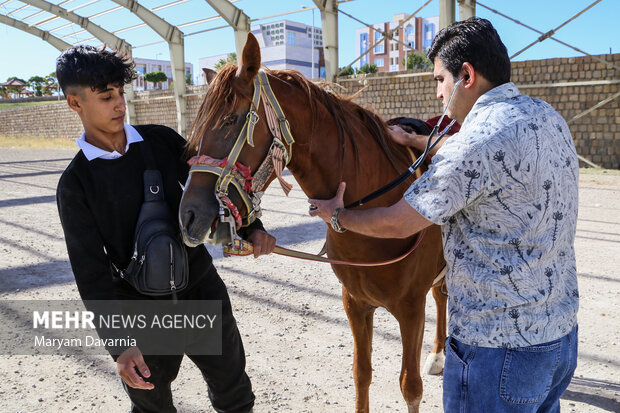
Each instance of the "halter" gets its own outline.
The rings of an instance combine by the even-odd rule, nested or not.
[[[204,155],[198,155],[191,158],[188,163],[191,167],[189,173],[202,172],[210,173],[218,176],[214,192],[220,206],[219,210],[220,222],[229,223],[231,234],[231,242],[239,238],[236,231],[243,227],[247,227],[261,216],[260,201],[266,182],[274,171],[286,196],[293,187],[282,178],[282,171],[289,163],[292,157],[292,145],[295,141],[290,130],[290,126],[278,101],[275,96],[268,80],[267,74],[261,69],[254,79],[254,88],[252,100],[245,122],[228,156],[223,159],[217,159]],[[237,160],[245,143],[254,148],[253,134],[255,126],[260,119],[258,114],[261,98],[265,101],[265,110],[268,126],[273,138],[272,144],[267,155],[253,176],[249,167],[242,164]],[[237,189],[247,210],[247,215],[242,217],[228,196],[228,191],[231,184]]]

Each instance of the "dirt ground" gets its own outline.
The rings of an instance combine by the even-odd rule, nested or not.
[[[228,287],[247,353],[247,369],[257,395],[255,412],[353,412],[355,393],[351,374],[352,339],[341,301],[340,286],[328,265],[275,256],[252,258],[223,258],[219,249],[211,249],[217,268]],[[579,365],[572,383],[562,399],[562,410],[569,412],[620,412],[620,272],[618,268],[620,261],[620,173],[587,171],[580,177],[580,208],[576,242],[581,301],[580,313]],[[78,299],[56,210],[55,189],[60,174],[74,154],[74,150],[0,149],[0,300],[29,299]],[[0,412],[126,412],[130,407],[110,356],[10,356],[0,355]],[[287,199],[275,186],[264,197],[264,221],[267,229],[276,236],[280,245],[316,253],[321,248],[325,231],[323,224],[307,215],[306,196],[296,187]],[[374,374],[371,389],[371,409],[376,412],[405,412],[406,408],[398,386],[401,350],[397,324],[390,314],[381,309],[376,312],[373,357]],[[172,386],[179,412],[212,412],[205,384],[196,368],[185,358],[178,378]],[[424,385],[423,412],[441,412],[441,376],[423,376]],[[423,357],[429,352],[433,338],[435,314],[433,300],[428,295]]]

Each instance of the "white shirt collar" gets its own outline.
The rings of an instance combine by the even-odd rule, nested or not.
[[[85,132],[83,132],[80,138],[76,139],[77,144],[89,161],[99,158],[104,159],[115,159],[123,156],[115,150],[111,152],[97,147],[86,141],[85,136]],[[132,143],[143,141],[143,139],[136,129],[132,126],[124,122],[124,129],[127,141],[125,149],[126,153],[129,149],[129,145]]]

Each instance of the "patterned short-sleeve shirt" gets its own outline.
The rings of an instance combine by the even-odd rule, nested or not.
[[[429,170],[408,189],[404,197],[412,207],[429,220],[442,226],[444,253],[447,264],[447,285],[449,297],[450,333],[466,344],[488,347],[521,347],[548,342],[568,334],[576,323],[578,297],[574,243],[578,205],[578,159],[569,129],[563,118],[548,104],[521,94],[513,83],[507,83],[491,90],[479,98],[466,118],[459,132],[448,139],[433,158]]]

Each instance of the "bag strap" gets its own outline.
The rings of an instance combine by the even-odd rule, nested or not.
[[[147,141],[143,139],[143,141],[139,144],[143,157],[147,169],[154,170],[158,170],[153,153],[151,149],[150,145]]]
[[[153,154],[149,144],[144,139],[139,146],[141,150],[146,167],[144,174],[144,202],[163,201],[165,200],[164,195],[163,180],[160,172],[157,168]]]

